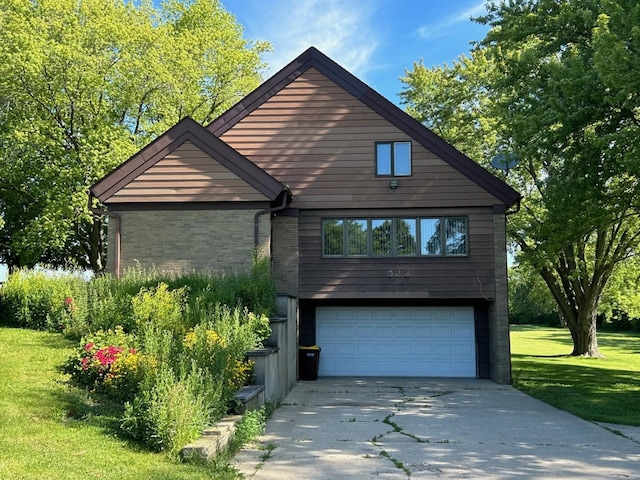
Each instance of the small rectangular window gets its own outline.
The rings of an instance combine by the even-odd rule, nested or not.
[[[417,246],[417,223],[416,219],[396,219],[395,228],[396,226],[396,254],[400,256],[409,255],[416,255],[417,251],[416,244]]]
[[[380,142],[376,144],[376,175],[381,176],[410,176],[412,171],[411,163],[411,142]]]
[[[392,255],[392,226],[393,222],[392,219],[371,219],[372,249],[372,255],[377,256],[388,256]]]
[[[411,142],[396,142],[394,145],[394,153],[393,160],[394,170],[393,174],[396,176],[411,176]]]
[[[445,219],[446,240],[445,241],[445,255],[467,255],[467,246],[466,235],[467,229],[466,222],[466,218],[461,217],[459,218],[449,218]]]
[[[365,256],[368,252],[368,223],[367,219],[347,219],[347,255],[354,256]]]
[[[377,143],[376,146],[376,175],[392,175],[392,158],[391,154],[392,150],[391,148],[393,146],[389,143]]]
[[[441,223],[439,218],[424,218],[420,220],[421,240],[421,255],[440,255],[442,250],[442,240],[440,230],[441,230],[440,223]]]
[[[322,224],[323,228],[323,255],[330,256],[344,256],[344,221],[341,219],[325,219]]]

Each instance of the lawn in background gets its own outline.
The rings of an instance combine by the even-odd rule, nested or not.
[[[512,378],[515,387],[536,398],[587,420],[609,423],[640,426],[640,334],[629,332],[598,332],[598,341],[603,358],[571,357],[572,345],[570,333],[566,328],[555,328],[527,325],[511,325]]]
[[[59,366],[74,350],[76,343],[64,339],[62,335],[28,330],[0,327],[0,434],[0,478],[29,480],[58,478],[67,480],[82,479],[143,479],[156,480],[179,479],[192,480],[237,477],[231,471],[227,477],[222,471],[214,471],[212,466],[181,464],[168,458],[163,454],[152,453],[127,440],[117,432],[119,412],[109,405],[91,402],[82,390],[66,386],[63,375],[59,371]]]

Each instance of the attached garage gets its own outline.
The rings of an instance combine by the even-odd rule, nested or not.
[[[473,307],[316,307],[316,342],[321,348],[319,376],[371,376],[476,377],[476,348]]]

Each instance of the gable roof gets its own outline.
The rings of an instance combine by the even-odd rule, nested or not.
[[[112,197],[161,160],[186,142],[192,143],[224,167],[239,177],[273,202],[286,188],[284,185],[192,119],[186,117],[99,181],[90,188],[90,193],[102,203],[108,202]]]
[[[521,199],[520,194],[508,185],[455,148],[405,112],[371,88],[314,47],[310,47],[303,53],[205,128],[217,136],[222,135],[309,69],[315,68],[392,124],[501,201],[509,208]]]

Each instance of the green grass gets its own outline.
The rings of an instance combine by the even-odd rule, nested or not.
[[[572,346],[571,336],[567,329],[522,325],[511,325],[511,340],[513,383],[515,387],[536,398],[587,420],[625,425],[640,425],[640,334],[628,332],[598,332],[598,341],[603,358],[570,357]]]
[[[118,433],[118,420],[120,411],[118,406],[93,402],[80,390],[67,386],[57,368],[73,350],[74,344],[57,334],[10,328],[0,328],[0,478],[29,480],[38,479],[63,478],[67,480],[82,479],[145,479],[154,480],[185,479],[238,478],[237,473],[223,466],[182,464],[163,454],[152,453],[129,441]]]

